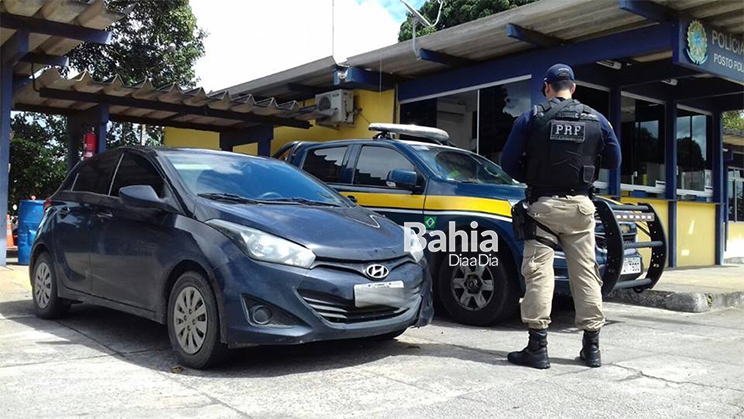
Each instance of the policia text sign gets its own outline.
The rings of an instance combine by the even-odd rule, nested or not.
[[[673,53],[673,59],[674,63],[719,76],[728,80],[744,84],[744,38],[716,29],[699,20],[680,18],[676,35],[676,46]]]

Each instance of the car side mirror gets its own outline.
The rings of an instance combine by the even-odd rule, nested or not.
[[[173,204],[166,199],[159,198],[151,185],[131,185],[119,189],[119,194],[121,201],[127,205],[137,207],[159,209],[170,212],[177,212],[177,210]]]
[[[387,179],[388,186],[392,186],[405,189],[414,189],[417,187],[418,179],[418,175],[413,171],[394,169],[389,172]],[[394,184],[395,185],[390,185],[390,183]]]

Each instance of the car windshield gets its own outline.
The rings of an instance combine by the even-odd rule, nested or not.
[[[182,181],[190,192],[201,197],[236,202],[314,204],[341,206],[348,206],[337,193],[290,165],[282,162],[237,154],[175,151],[161,152],[174,168]]]
[[[412,146],[430,169],[442,178],[458,182],[469,183],[511,185],[518,184],[497,165],[489,160],[473,153],[452,148],[446,147],[418,144]]]

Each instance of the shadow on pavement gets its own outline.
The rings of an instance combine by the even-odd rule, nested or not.
[[[31,344],[59,346],[79,344],[101,352],[110,351],[117,358],[146,368],[166,372],[181,372],[186,375],[217,378],[222,377],[272,377],[313,372],[359,366],[390,357],[418,356],[441,358],[451,358],[492,365],[510,365],[506,360],[507,352],[431,341],[411,343],[400,341],[377,341],[373,339],[360,339],[320,342],[287,346],[265,346],[234,350],[229,362],[222,366],[208,371],[185,370],[178,368],[177,359],[170,346],[165,326],[145,319],[105,308],[84,304],[74,305],[66,317],[55,321],[38,319],[34,315],[30,299],[0,302],[0,314],[6,317],[6,321],[15,322],[39,332],[55,335],[62,340],[54,341],[38,341]],[[571,330],[573,313],[558,313],[551,330],[557,333],[579,333]],[[496,333],[503,331],[525,330],[516,316],[503,324],[487,328]],[[438,316],[435,320],[438,327],[451,328],[469,328],[452,322],[443,316]],[[578,360],[550,357],[553,364],[578,365]],[[518,346],[526,343],[526,332],[524,342],[520,339]],[[518,351],[521,347],[511,348]]]

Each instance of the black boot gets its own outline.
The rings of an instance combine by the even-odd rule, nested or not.
[[[594,368],[601,366],[601,353],[599,347],[599,331],[584,331],[583,342],[583,347],[580,353],[580,359],[584,361],[587,366]]]
[[[550,368],[550,364],[548,356],[547,345],[547,329],[529,329],[529,341],[527,346],[522,351],[509,353],[507,358],[509,362],[517,365],[526,366],[539,369],[545,369]]]

